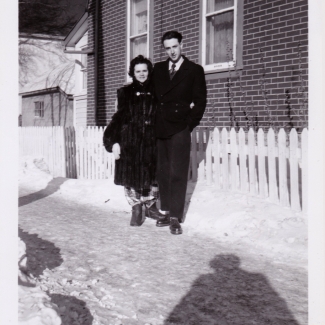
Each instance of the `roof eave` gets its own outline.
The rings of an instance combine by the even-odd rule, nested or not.
[[[86,11],[76,24],[63,41],[64,48],[69,47],[74,47],[86,32],[88,29],[88,12]]]

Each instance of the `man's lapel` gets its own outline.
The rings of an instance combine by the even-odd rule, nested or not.
[[[164,83],[168,86],[165,89],[163,94],[165,94],[175,87],[178,84],[187,76],[188,72],[188,68],[189,68],[188,64],[188,60],[185,56],[184,59],[184,60],[180,67],[181,68],[177,71],[172,80],[170,80],[170,77],[168,67],[168,59],[167,62],[167,66],[166,70],[167,72],[168,82]],[[165,74],[164,76],[164,82],[165,80]]]
[[[161,75],[162,81],[161,79],[161,84],[164,85],[164,89],[165,88],[169,85],[170,81],[169,66],[169,61],[168,59],[164,62],[162,71]]]

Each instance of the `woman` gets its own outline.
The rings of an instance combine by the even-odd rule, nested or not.
[[[156,173],[156,149],[154,129],[155,111],[154,93],[150,78],[153,68],[151,61],[139,55],[130,62],[129,74],[133,81],[131,84],[117,90],[118,110],[113,116],[111,121],[104,132],[103,140],[106,150],[113,153],[116,159],[114,184],[123,186],[128,203],[132,206],[132,216],[130,226],[141,226],[144,220],[142,216],[142,205],[145,205],[145,216],[156,219],[162,216],[156,206],[156,202],[158,197],[158,189],[155,185]]]

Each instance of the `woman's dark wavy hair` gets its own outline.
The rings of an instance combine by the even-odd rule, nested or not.
[[[128,73],[130,77],[135,78],[134,75],[134,69],[137,64],[146,64],[148,69],[148,80],[153,70],[153,66],[150,60],[146,58],[142,55],[138,55],[138,56],[131,60],[129,69]]]

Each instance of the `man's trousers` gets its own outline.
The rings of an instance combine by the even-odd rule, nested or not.
[[[191,136],[188,127],[184,130],[171,136],[171,138],[161,139],[157,139],[158,160],[157,165],[157,179],[159,188],[161,203],[161,210],[170,212],[170,217],[178,218],[179,222],[183,221],[188,175],[188,171],[190,158]]]

